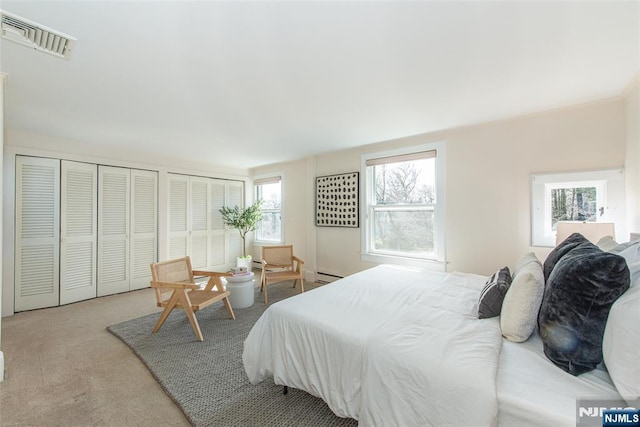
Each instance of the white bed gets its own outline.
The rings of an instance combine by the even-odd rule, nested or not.
[[[542,341],[536,332],[530,339],[523,343],[515,343],[504,340],[500,358],[497,381],[499,412],[499,426],[576,427],[576,398],[585,399],[623,401],[606,371],[600,368],[576,377],[563,371],[551,363],[544,354]]]
[[[245,342],[243,361],[249,380],[254,384],[272,376],[275,383],[304,390],[323,399],[337,416],[357,419],[360,425],[411,426],[494,426],[575,426],[575,397],[620,399],[606,372],[596,371],[576,377],[562,371],[545,358],[540,339],[536,336],[521,344],[506,342],[501,335],[499,318],[477,319],[478,297],[487,277],[460,273],[440,273],[383,264],[270,306],[253,328]]]

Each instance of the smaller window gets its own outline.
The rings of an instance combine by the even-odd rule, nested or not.
[[[604,216],[604,182],[585,183],[551,184],[548,187],[551,213],[550,211],[551,226],[552,230],[556,230],[558,221],[567,221],[598,222],[598,216]]]
[[[532,246],[554,247],[556,242],[556,229],[558,221],[601,222],[614,222],[617,234],[625,236],[624,207],[624,185],[623,174],[621,170],[605,170],[601,171],[552,174],[542,174],[532,175],[531,181],[532,201]]]
[[[276,243],[282,242],[282,228],[281,209],[282,205],[281,190],[281,178],[278,176],[255,180],[254,182],[256,194],[256,199],[260,199],[263,201],[262,206],[262,211],[263,217],[258,226],[255,236],[255,240],[263,242]]]

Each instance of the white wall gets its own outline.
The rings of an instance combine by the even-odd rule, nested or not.
[[[624,109],[626,146],[625,161],[626,194],[628,221],[628,228],[630,232],[640,233],[640,121],[640,72],[625,91]]]
[[[505,265],[513,266],[521,255],[532,250],[543,260],[550,249],[530,247],[530,200],[529,181],[531,173],[572,171],[619,168],[625,164],[625,121],[623,100],[617,98],[601,102],[458,129],[414,136],[353,149],[315,156],[315,175],[306,170],[307,159],[276,166],[298,172],[299,179],[311,180],[311,185],[298,185],[295,191],[284,191],[287,220],[286,231],[305,224],[315,230],[316,244],[316,270],[344,276],[372,266],[360,261],[360,229],[313,227],[313,217],[290,217],[294,204],[314,204],[313,177],[360,170],[360,156],[366,153],[445,140],[447,149],[446,168],[446,243],[448,271],[463,271],[488,274]],[[252,169],[253,174],[265,173],[270,167]],[[306,208],[300,207],[296,211],[303,212]]]
[[[5,213],[3,220],[2,291],[2,309],[1,314],[5,316],[13,314],[14,290],[14,240],[15,162],[15,155],[26,155],[57,158],[107,165],[159,171],[158,186],[158,252],[159,259],[166,259],[168,220],[167,204],[168,173],[178,173],[217,178],[241,180],[245,182],[245,188],[251,189],[251,182],[248,177],[249,173],[247,169],[237,169],[216,165],[216,159],[212,159],[209,165],[204,160],[190,162],[158,156],[151,153],[145,153],[132,150],[114,149],[110,147],[72,141],[26,132],[11,130],[5,133],[3,167],[4,185],[3,209]],[[252,191],[246,191],[247,202],[251,203]]]
[[[470,129],[448,136],[449,148],[447,183],[449,197],[447,239],[449,251],[450,271],[461,270],[487,274],[504,265],[513,266],[518,258],[527,251],[534,250],[542,261],[550,250],[530,247],[531,212],[530,195],[530,174],[535,173],[621,168],[624,163],[624,142],[622,104],[620,99],[568,110],[546,113]]]
[[[4,88],[5,78],[3,74],[0,78],[0,146],[2,146],[4,142],[4,136],[5,132],[4,127]],[[3,299],[2,292],[0,292],[0,382],[4,381],[4,359],[1,335],[2,327],[2,317],[3,311],[2,307],[3,303]],[[0,200],[3,194],[2,179],[2,154],[0,154]],[[3,268],[0,263],[0,278],[3,278]],[[3,213],[0,209],[0,224],[2,224]],[[0,227],[0,243],[2,240],[2,230]],[[2,248],[0,245],[0,259],[2,259]],[[4,284],[4,279],[0,283]]]
[[[256,168],[250,171],[253,176],[275,172],[283,172],[283,222],[285,242],[294,244],[296,254],[305,260],[305,271],[347,275],[372,266],[360,260],[360,229],[314,227],[315,177],[359,170],[361,154],[439,141],[447,141],[447,249],[448,271],[465,271],[487,274],[504,265],[512,266],[523,253],[533,249],[544,260],[550,249],[530,247],[530,209],[529,178],[532,173],[618,168],[623,165],[640,170],[638,110],[639,90],[637,83],[624,99],[616,99],[464,128],[414,136],[353,149],[328,153],[292,162]],[[166,172],[173,172],[245,180],[249,202],[253,193],[248,171],[225,168],[211,164],[178,162],[146,153],[113,149],[16,131],[7,132],[5,143],[4,199],[5,200],[2,315],[12,315],[13,286],[13,208],[6,203],[13,200],[15,154],[63,157],[75,160],[161,171],[160,186],[166,185]],[[166,216],[161,208],[159,219],[159,238],[161,250],[166,236]],[[636,201],[635,231],[640,230],[640,202]],[[166,200],[160,199],[159,206],[165,206]],[[625,145],[637,148],[628,149],[625,157]],[[259,253],[254,248],[254,256],[259,260]],[[637,176],[633,182],[640,187]]]
[[[258,173],[254,170],[253,176],[279,173],[282,178],[282,193],[284,198],[282,208],[283,244],[294,244],[294,254],[305,261],[304,271],[313,273],[315,269],[315,254],[316,246],[314,220],[315,182],[315,158],[311,157],[300,161],[271,165],[260,168]],[[256,261],[261,259],[260,246],[254,244],[253,256]],[[309,275],[308,279],[314,280]]]

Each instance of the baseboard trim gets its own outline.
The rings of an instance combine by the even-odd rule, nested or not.
[[[340,279],[344,277],[342,276],[325,272],[317,272],[316,281],[320,283],[330,283]]]

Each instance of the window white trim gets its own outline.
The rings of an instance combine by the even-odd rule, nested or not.
[[[369,159],[365,161],[366,166],[383,165],[383,164],[401,162],[432,158],[437,156],[436,150],[428,150],[430,151],[418,152],[414,152],[406,154],[397,155],[391,156],[377,157]]]
[[[266,176],[261,178],[254,179],[254,186],[269,184],[274,183],[280,183],[281,181],[281,174],[277,174],[277,175],[270,176]]]
[[[254,200],[257,200],[257,186],[260,185],[275,183],[279,182],[281,187],[281,205],[280,210],[281,224],[280,241],[270,240],[259,240],[257,230],[254,233],[254,243],[256,246],[260,246],[272,244],[281,244],[285,242],[284,219],[285,206],[284,195],[284,171],[258,175],[253,177],[253,194]],[[270,211],[264,209],[262,211]]]
[[[556,234],[551,228],[551,218],[549,194],[551,189],[560,188],[568,188],[580,186],[594,187],[598,188],[598,206],[604,207],[603,215],[598,217],[597,222],[611,222],[615,224],[616,234],[620,239],[625,240],[626,232],[624,196],[624,171],[620,169],[558,173],[538,174],[531,175],[531,246],[554,247],[556,243]]]
[[[361,194],[365,196],[360,206],[362,219],[361,228],[361,261],[376,263],[386,263],[410,266],[442,271],[446,271],[446,215],[445,211],[446,203],[445,195],[446,191],[446,149],[446,145],[444,141],[366,154],[361,155]],[[434,219],[434,259],[428,259],[405,256],[396,256],[392,254],[374,253],[370,251],[370,238],[371,224],[369,216],[369,207],[373,198],[373,187],[370,183],[372,178],[367,172],[367,163],[371,164],[373,159],[411,155],[415,153],[427,152],[436,150],[436,205]]]

